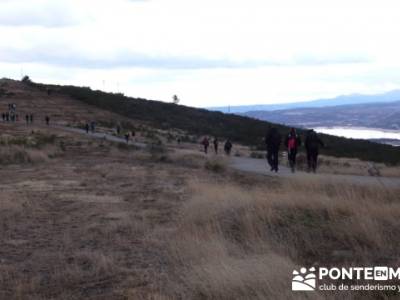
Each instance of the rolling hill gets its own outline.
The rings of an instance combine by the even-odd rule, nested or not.
[[[166,130],[180,130],[198,137],[209,135],[232,139],[236,143],[241,143],[259,149],[264,149],[263,139],[267,130],[273,124],[248,117],[211,111],[157,101],[127,97],[121,94],[106,93],[101,91],[94,91],[86,87],[64,86],[41,84],[28,81],[23,83],[14,81],[3,81],[4,94],[0,99],[2,103],[12,102],[16,95],[11,95],[7,89],[7,85],[16,88],[29,88],[31,93],[42,93],[31,102],[31,107],[38,106],[39,111],[45,111],[54,99],[62,99],[62,102],[51,104],[57,107],[57,113],[61,115],[67,106],[83,105],[88,112],[88,116],[75,117],[71,116],[71,124],[88,118],[93,107],[99,109],[107,118],[101,120],[101,115],[97,115],[98,121],[106,121],[112,126],[120,121],[129,120],[146,124],[155,128]],[[383,145],[367,141],[347,139],[326,135],[321,135],[327,145],[322,153],[339,157],[355,157],[366,160],[395,164],[400,162],[400,157],[397,148],[387,145]],[[290,128],[280,125],[275,125],[282,134],[286,134]],[[304,134],[304,130],[299,130],[300,134]]]

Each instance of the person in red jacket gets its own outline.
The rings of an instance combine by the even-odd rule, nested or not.
[[[287,136],[285,140],[285,145],[287,148],[289,164],[292,172],[295,173],[296,159],[298,149],[301,145],[301,139],[294,128],[291,128],[290,132]]]

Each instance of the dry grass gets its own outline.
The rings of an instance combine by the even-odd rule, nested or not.
[[[171,279],[170,293],[176,297],[196,299],[290,299],[294,296],[290,291],[291,271],[300,265],[327,265],[335,263],[360,264],[365,263],[371,265],[382,263],[397,264],[397,242],[400,236],[396,229],[400,226],[400,204],[398,200],[398,192],[376,188],[371,189],[348,185],[333,185],[322,180],[310,181],[298,180],[284,183],[281,188],[262,188],[246,189],[231,184],[221,185],[193,182],[192,187],[193,198],[183,208],[179,227],[170,244],[172,259],[175,263],[177,280]],[[323,295],[313,294],[317,299]]]
[[[291,180],[275,179],[272,183],[266,177],[231,172],[223,155],[204,154],[195,149],[176,151],[166,147],[141,150],[119,147],[113,143],[92,141],[70,135],[63,137],[65,149],[62,156],[55,159],[48,158],[58,151],[57,144],[48,143],[39,149],[25,144],[3,143],[0,155],[5,161],[1,169],[0,233],[3,242],[0,248],[0,299],[269,299],[294,299],[290,289],[291,271],[299,266],[339,264],[398,264],[397,255],[400,220],[399,190],[388,190],[381,187],[367,187],[333,184],[315,175],[312,182],[304,179]],[[319,293],[307,294],[307,299],[324,298]],[[22,152],[14,158],[12,153]],[[389,171],[395,175],[397,168]],[[370,297],[379,296],[371,292]]]
[[[339,158],[320,155],[318,162],[318,173],[331,174],[356,175],[363,176],[375,176],[396,177],[400,177],[400,166],[387,166],[381,163],[373,163],[353,158]],[[307,159],[305,153],[300,153],[297,157],[297,168],[306,172],[307,168]],[[286,155],[283,161],[287,162]]]
[[[16,146],[13,145],[9,146],[0,146],[0,165],[21,164],[28,164],[41,163],[48,162],[51,157],[57,156],[60,151],[54,146],[48,146],[44,149],[34,149],[26,148],[22,146]]]

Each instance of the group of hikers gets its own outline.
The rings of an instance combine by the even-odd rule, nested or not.
[[[277,128],[271,126],[266,135],[265,140],[267,151],[267,160],[271,171],[279,172],[279,152],[282,141],[282,137]],[[314,130],[311,129],[306,132],[304,143],[307,155],[308,171],[316,172],[319,152],[319,148],[325,146]],[[296,166],[296,161],[298,150],[302,145],[302,139],[296,132],[295,128],[291,128],[290,132],[286,136],[284,140],[284,146],[286,146],[289,165],[292,172],[295,172]],[[17,107],[16,104],[8,104],[8,112],[2,113],[3,122],[14,122],[18,121]],[[86,122],[85,127],[86,133],[94,133],[96,129],[96,121]],[[231,155],[233,145],[230,139],[227,139],[224,144],[224,151],[227,156]],[[205,153],[207,154],[210,143],[210,138],[206,136],[201,142]],[[219,153],[220,140],[215,136],[212,142],[215,154]],[[26,125],[34,123],[34,117],[32,113],[25,115]],[[135,131],[124,133],[125,142],[129,143],[131,137],[135,137]],[[121,126],[117,124],[116,131],[118,137],[121,133]],[[50,125],[50,117],[46,115],[45,119],[46,125]],[[177,142],[180,143],[180,138]]]
[[[2,113],[2,118],[3,122],[19,122],[19,115],[17,114],[11,114],[7,112],[6,113]],[[26,114],[25,117],[25,121],[27,125],[35,123],[34,122],[34,115],[32,114]],[[50,118],[49,116],[45,116],[45,122],[48,127],[50,124]]]
[[[90,121],[92,122],[87,122],[85,125],[85,130],[88,135],[89,132],[94,133],[95,133],[96,127],[96,122],[94,121]]]
[[[279,152],[282,141],[282,137],[277,128],[272,126],[268,131],[265,137],[265,141],[267,152],[267,160],[271,171],[279,172]],[[316,172],[319,152],[319,148],[324,146],[324,144],[315,131],[311,129],[306,132],[304,143],[307,155],[308,171]],[[302,140],[300,136],[296,131],[295,128],[291,128],[289,133],[286,136],[284,140],[284,146],[286,146],[289,165],[292,172],[295,172],[298,149],[302,146]],[[230,155],[233,146],[231,140],[227,139],[224,145],[224,150],[226,155]],[[208,149],[210,145],[210,140],[207,136],[202,139],[201,144],[206,154],[208,153]],[[219,146],[219,141],[216,136],[213,141],[215,155],[218,154]]]
[[[18,122],[19,120],[19,116],[17,113],[17,107],[15,103],[9,103],[8,106],[8,111],[2,113],[2,118],[3,122]]]
[[[17,112],[17,105],[13,103],[9,103],[11,104],[8,104],[8,111],[1,113],[1,117],[3,122],[11,122],[16,123],[14,122],[19,122],[19,115]],[[34,120],[34,116],[33,113],[28,113],[26,114],[25,115],[25,121],[27,125],[32,124],[33,124]],[[46,125],[50,126],[50,118],[47,114],[45,117],[45,121]]]
[[[231,139],[227,139],[224,145],[224,148],[225,154],[229,156],[231,153],[232,148],[233,146],[231,141],[229,140]],[[202,144],[204,148],[204,152],[207,154],[210,143],[210,139],[208,137],[204,137],[201,143]],[[219,141],[217,137],[216,136],[213,140],[214,151],[216,155],[217,153],[218,155],[219,147]]]
[[[265,138],[265,142],[267,147],[267,159],[272,171],[278,172],[279,168],[279,151],[282,140],[282,138],[277,128],[271,126]],[[308,171],[316,172],[319,152],[319,148],[324,146],[324,144],[315,131],[311,129],[306,132],[304,144],[307,154]],[[292,172],[295,172],[296,164],[296,159],[298,150],[302,144],[301,136],[296,133],[295,128],[291,128],[284,141],[284,145],[287,150],[289,165]]]
[[[130,138],[134,138],[136,136],[136,132],[132,130],[133,131],[127,132],[125,133],[124,136],[126,143],[129,143],[130,139]],[[121,131],[122,131],[121,125],[117,125],[116,128],[116,132],[117,136],[120,136],[121,135]]]

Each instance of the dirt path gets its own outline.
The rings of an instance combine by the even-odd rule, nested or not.
[[[123,143],[126,143],[126,139],[118,137],[107,133],[97,132],[91,133],[86,133],[86,131],[82,129],[76,128],[57,125],[53,125],[52,128],[60,129],[66,131],[87,135],[89,137],[99,139],[104,139],[108,141]],[[146,145],[145,143],[137,142],[131,140],[127,143],[130,145],[133,145],[143,149]]]
[[[307,178],[311,180],[316,176],[315,174],[298,171],[293,174],[287,167],[280,165],[278,174],[270,171],[266,160],[262,159],[256,159],[240,157],[231,157],[231,167],[237,170],[254,173],[277,177],[286,178]],[[382,185],[386,187],[400,187],[400,178],[383,177],[361,176],[356,175],[328,174],[323,174],[319,173],[317,176],[325,178],[329,181],[336,182],[350,182],[355,184],[368,185]]]
[[[307,178],[311,180],[317,175],[299,171],[293,174],[288,167],[281,165],[279,167],[279,172],[277,173],[270,171],[268,166],[266,160],[241,157],[232,157],[231,160],[230,166],[234,169],[247,172],[282,178]],[[340,174],[327,174],[319,173],[318,176],[324,178],[329,181],[336,182],[352,182],[353,184],[364,185],[381,185],[387,187],[400,187],[400,178],[384,177],[378,177]],[[127,143],[124,139],[105,133],[91,133],[87,136],[94,138],[101,139],[105,139],[110,141]],[[55,128],[86,135],[85,131],[81,129],[61,126],[55,126]],[[129,144],[144,148],[147,144],[130,141]]]
[[[237,170],[270,176],[284,178],[304,178],[312,180],[316,176],[315,174],[299,171],[292,173],[288,167],[281,165],[279,167],[279,172],[277,173],[270,171],[266,160],[241,157],[232,157],[230,161],[230,167]],[[328,181],[335,182],[350,182],[354,184],[369,186],[370,185],[379,185],[390,188],[400,186],[400,178],[388,177],[378,177],[341,174],[330,174],[318,173],[319,178],[322,177]],[[54,128],[86,135],[93,138],[106,140],[116,142],[126,143],[125,139],[106,133],[100,133],[98,132],[86,134],[86,131],[81,129],[61,126],[53,126]],[[147,144],[131,141],[128,144],[142,148],[146,147]],[[182,148],[181,151],[185,151]]]

